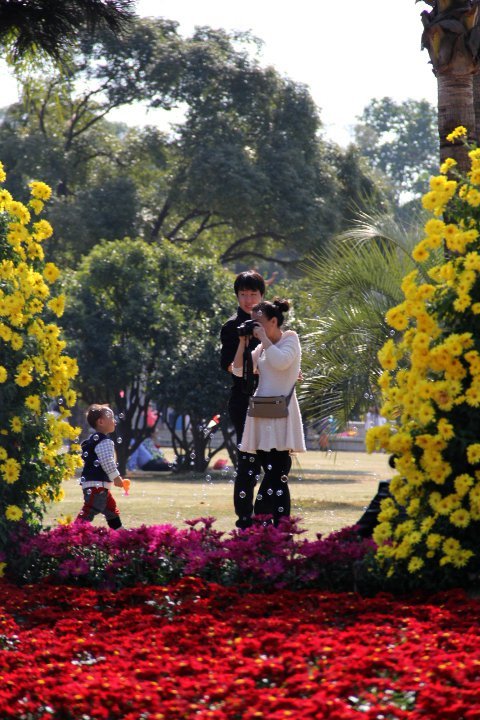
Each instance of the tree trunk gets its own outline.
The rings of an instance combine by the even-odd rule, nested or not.
[[[479,146],[480,142],[480,72],[477,72],[473,77],[473,100],[475,119],[475,141]]]
[[[473,87],[473,74],[459,75],[443,73],[437,76],[438,90],[438,124],[440,144],[440,163],[449,157],[457,160],[457,169],[466,173],[469,169],[468,149],[464,145],[462,141],[448,142],[445,137],[457,127],[464,126],[467,130],[469,140],[474,140],[476,136]]]
[[[474,76],[478,71],[478,59],[480,47],[479,16],[479,0],[426,0],[432,9],[421,13],[424,30],[421,41],[422,47],[427,49],[438,84],[438,121],[440,145],[440,162],[450,157],[457,161],[457,170],[464,172],[469,170],[468,153],[462,140],[451,143],[445,139],[456,127],[463,126],[467,129],[469,141],[474,141],[477,136],[475,124],[474,91],[473,93]]]

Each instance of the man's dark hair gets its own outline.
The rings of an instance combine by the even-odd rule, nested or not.
[[[265,282],[262,276],[255,271],[245,271],[238,274],[234,283],[234,291],[237,296],[240,291],[243,290],[259,291],[263,297],[265,293]]]

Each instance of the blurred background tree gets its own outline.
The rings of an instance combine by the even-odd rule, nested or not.
[[[65,315],[66,334],[77,357],[80,371],[78,385],[84,403],[109,402],[119,415],[116,441],[120,472],[124,472],[128,455],[148,436],[149,412],[152,405],[160,411],[169,408],[177,415],[190,415],[192,435],[187,438],[174,436],[179,465],[190,467],[190,459],[194,459],[193,469],[205,469],[208,436],[203,430],[212,416],[222,411],[226,404],[228,377],[219,369],[218,342],[220,328],[226,316],[233,281],[230,277],[227,290],[224,273],[211,261],[191,257],[183,250],[166,243],[151,245],[141,240],[126,240],[99,243],[82,261],[77,271],[68,274],[64,283],[69,289]]]
[[[354,130],[356,143],[361,155],[369,161],[370,166],[380,173],[382,178],[388,185],[398,204],[403,194],[409,199],[419,196],[428,189],[428,179],[438,168],[438,146],[437,109],[425,100],[408,99],[402,102],[395,102],[392,98],[386,97],[381,99],[372,99],[359,118]]]
[[[83,37],[72,53],[67,72],[53,68],[36,81],[34,74],[24,85],[21,102],[4,110],[0,128],[0,152],[9,171],[11,187],[20,191],[34,172],[55,188],[52,212],[57,231],[51,251],[63,266],[74,266],[99,240],[138,235],[155,242],[166,239],[199,255],[207,253],[232,269],[252,262],[273,263],[284,272],[295,270],[300,258],[346,226],[356,208],[363,207],[368,196],[383,202],[383,191],[377,187],[366,164],[352,148],[346,151],[322,140],[320,116],[306,88],[283,77],[272,68],[261,68],[255,55],[256,42],[248,35],[200,28],[189,38],[182,38],[171,21],[149,19],[132,22],[128,35],[116,36],[106,31]],[[107,120],[110,111],[138,103],[164,112],[164,127],[133,128]],[[168,113],[175,107],[184,117],[174,128],[168,128]]]

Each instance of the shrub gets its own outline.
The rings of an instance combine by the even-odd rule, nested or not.
[[[378,356],[384,370],[380,382],[384,395],[383,415],[391,422],[368,433],[367,442],[369,450],[382,448],[393,454],[397,473],[389,485],[394,499],[383,500],[374,538],[378,544],[377,561],[387,581],[410,587],[420,586],[439,587],[472,582],[480,569],[480,443],[479,439],[480,415],[480,149],[470,148],[471,170],[466,178],[456,173],[454,159],[445,160],[438,176],[431,179],[430,190],[423,199],[424,207],[433,214],[425,226],[425,236],[411,254],[418,267],[403,280],[404,302],[388,311],[386,319],[398,335],[386,342]],[[449,138],[453,140],[464,135],[464,129],[458,127]],[[428,269],[429,256],[436,257],[437,263]],[[406,509],[407,519],[399,517],[400,506]]]
[[[30,183],[31,198],[27,206],[15,200],[7,190],[1,188],[6,179],[5,171],[0,163],[0,458],[0,548],[7,545],[11,531],[21,519],[30,524],[38,522],[47,503],[62,498],[61,482],[72,475],[79,463],[78,446],[74,444],[64,453],[63,440],[74,440],[80,431],[66,421],[77,398],[70,384],[77,372],[76,361],[64,353],[65,343],[55,319],[63,314],[64,296],[54,292],[60,273],[54,262],[45,262],[42,243],[52,235],[52,228],[46,219],[32,220],[32,213],[38,216],[51,193],[50,187],[36,180]],[[53,399],[57,412],[49,412]]]
[[[167,584],[187,576],[194,576],[226,586],[236,586],[246,591],[251,590],[295,589],[307,587],[342,590],[354,590],[354,570],[356,563],[374,550],[376,545],[370,540],[362,540],[353,527],[312,542],[298,538],[302,533],[295,520],[284,518],[277,528],[259,517],[248,531],[234,530],[226,536],[214,528],[213,518],[201,518],[187,522],[187,528],[179,529],[170,525],[143,526],[129,530],[114,531],[78,522],[31,536],[19,536],[11,550],[8,574],[16,582],[29,583],[41,581],[117,589],[141,584]]]

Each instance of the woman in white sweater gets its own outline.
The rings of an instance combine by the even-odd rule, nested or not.
[[[276,526],[281,517],[287,517],[290,513],[290,496],[287,477],[291,467],[291,453],[306,451],[301,415],[295,392],[295,385],[300,373],[301,351],[298,334],[291,330],[282,331],[284,315],[289,309],[289,301],[276,298],[273,302],[263,301],[252,309],[252,319],[255,323],[253,335],[261,341],[252,353],[253,368],[259,375],[259,381],[255,396],[291,395],[288,407],[288,416],[279,418],[247,417],[239,451],[257,454],[264,471],[264,477],[257,494],[254,509],[255,515],[271,515]],[[250,338],[241,336],[232,371],[239,376],[243,371],[243,352]]]

